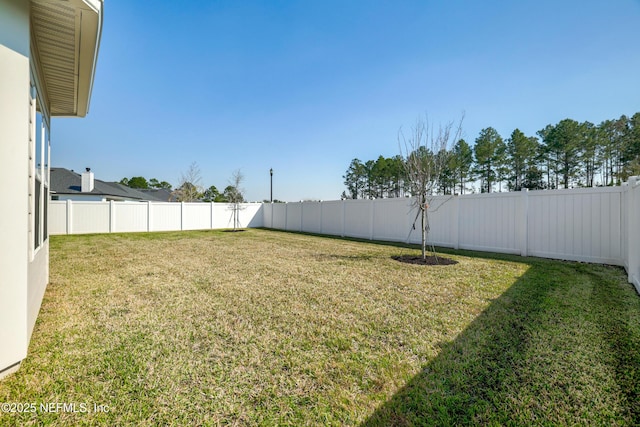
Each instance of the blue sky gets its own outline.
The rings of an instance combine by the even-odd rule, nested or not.
[[[482,128],[493,126],[506,139],[516,127],[528,135],[566,118],[595,123],[640,111],[640,0],[590,1],[290,1],[179,1],[135,2],[106,0],[101,48],[89,115],[83,119],[54,119],[52,126],[52,165],[81,171],[90,166],[98,179],[118,181],[123,177],[142,176],[177,183],[193,161],[199,164],[204,186],[215,185],[222,191],[235,169],[243,172],[246,199],[258,202],[269,197],[269,169],[274,168],[274,198],[289,201],[339,198],[344,188],[342,177],[352,158],[364,160],[399,154],[397,132],[427,113],[432,124],[459,119],[464,110],[463,137],[472,145]]]

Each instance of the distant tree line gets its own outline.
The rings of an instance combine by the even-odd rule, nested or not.
[[[122,178],[119,183],[128,187],[138,189],[166,189],[171,190],[172,186],[169,182],[165,181],[159,181],[155,178],[152,178],[149,180],[141,176],[135,176],[130,178]]]
[[[244,192],[240,187],[243,177],[239,171],[234,172],[233,179],[235,180],[224,188],[222,194],[214,184],[205,189],[201,185],[202,177],[198,166],[194,161],[186,172],[182,174],[180,182],[177,188],[173,189],[172,185],[166,181],[159,181],[153,177],[149,180],[141,176],[135,176],[131,178],[123,178],[119,183],[128,187],[138,189],[166,189],[170,191],[178,202],[198,202],[244,203]]]
[[[472,148],[464,139],[459,139],[451,149],[434,152],[423,147],[427,151],[419,155],[429,157],[443,164],[433,191],[439,194],[464,194],[470,192],[518,191],[522,189],[551,189],[619,185],[630,176],[640,174],[640,112],[630,117],[622,116],[618,119],[606,120],[597,125],[591,123],[565,119],[554,125],[548,125],[532,136],[515,129],[506,140],[491,126],[481,130]],[[346,188],[341,197],[354,199],[402,197],[409,193],[406,171],[402,156],[387,158],[379,156],[377,160],[362,161],[356,158],[352,160],[343,177]]]

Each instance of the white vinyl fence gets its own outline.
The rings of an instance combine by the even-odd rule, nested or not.
[[[158,202],[117,202],[75,201],[68,200],[64,201],[50,201],[48,226],[50,234],[73,234],[98,233],[167,231],[233,228],[234,205],[223,203],[180,203]],[[263,205],[259,203],[244,203],[239,205],[238,215],[240,227],[263,227]]]
[[[617,187],[484,194],[436,197],[431,204],[429,243],[437,246],[544,257],[548,258],[618,265],[626,267],[629,281],[640,291],[640,177],[630,177],[629,182]],[[241,204],[239,212],[239,227],[260,227],[379,240],[420,243],[420,224],[408,198],[262,204],[258,203]],[[233,228],[233,205],[220,203],[96,202],[51,201],[49,207],[49,234],[67,234],[217,229]]]
[[[630,281],[640,291],[640,178],[633,177],[621,187],[589,188],[564,190],[499,193],[435,197],[431,205],[429,243],[437,246],[543,257],[557,259],[620,265],[626,268]],[[420,219],[416,219],[417,211],[411,209],[411,199],[391,199],[285,203],[287,204],[265,204],[263,225],[269,228],[379,240],[420,243]]]

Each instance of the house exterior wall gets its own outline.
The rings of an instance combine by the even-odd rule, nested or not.
[[[4,187],[4,193],[0,203],[0,303],[0,378],[16,369],[19,362],[26,357],[28,342],[28,315],[27,311],[29,258],[29,117],[30,113],[29,98],[30,89],[29,40],[29,3],[21,0],[0,0],[0,182],[12,182]]]
[[[40,308],[49,279],[49,241],[47,238],[34,255],[33,260],[29,263],[28,272],[28,288],[26,304],[27,312],[27,343],[30,341]]]

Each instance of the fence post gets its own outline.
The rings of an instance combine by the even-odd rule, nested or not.
[[[72,200],[67,198],[66,203],[66,234],[72,234],[72,204]]]
[[[274,220],[273,215],[274,217],[274,206],[273,202],[270,203],[271,209],[271,229],[273,229],[273,224]]]
[[[342,229],[341,233],[341,237],[345,238],[345,232],[346,212],[346,200],[342,200],[342,222],[341,227]]]
[[[214,212],[214,202],[210,202],[210,229],[213,229],[214,225],[214,216],[213,218]]]
[[[521,191],[522,196],[521,199],[522,212],[521,225],[521,243],[520,241],[521,249],[521,256],[525,257],[528,256],[528,233],[529,211],[529,207],[528,188],[522,188]]]
[[[459,249],[459,244],[460,212],[460,195],[455,194],[453,199],[455,204],[454,210],[453,225],[454,225],[452,234],[453,246],[454,249]]]
[[[180,214],[181,212],[180,223],[180,229],[181,231],[184,230],[184,216],[185,206],[185,202],[179,202],[181,203],[181,207]]]
[[[152,216],[152,203],[151,201],[147,201],[147,232],[150,232],[151,230]]]
[[[369,204],[370,206],[370,213],[369,217],[370,223],[369,232],[370,240],[374,240],[374,229],[375,211],[375,207],[376,199],[372,199]]]
[[[626,231],[628,234],[627,244],[628,270],[628,281],[633,284],[640,294],[640,224],[637,213],[640,211],[640,200],[640,177],[633,176],[628,178],[627,203],[627,220],[628,228]]]
[[[286,231],[287,230],[288,216],[289,204],[287,201],[285,204],[285,212],[284,221],[284,225],[283,229]]]
[[[304,201],[301,200],[300,203],[300,232],[303,232],[303,217],[304,205]]]
[[[320,234],[323,234],[323,207],[322,200],[320,200],[319,205],[320,229]]]
[[[110,219],[109,224],[109,233],[114,233],[115,231],[116,222],[115,213],[115,203],[112,199],[110,202],[109,200],[109,215]]]

